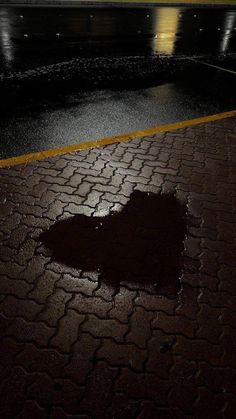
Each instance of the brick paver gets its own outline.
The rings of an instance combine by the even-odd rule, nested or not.
[[[234,419],[236,408],[236,275],[235,241],[236,223],[236,118],[222,120],[108,146],[55,157],[0,171],[1,248],[0,253],[0,395],[0,419],[47,419],[103,418],[112,419],[199,418]],[[135,190],[165,198],[169,194],[187,209],[187,224],[177,282],[170,290],[148,282],[148,263],[137,282],[130,280],[129,272],[125,273],[124,257],[137,257],[137,236],[125,250],[117,248],[114,256],[107,245],[108,264],[101,253],[102,240],[96,249],[90,229],[86,259],[79,266],[66,256],[63,264],[63,247],[68,241],[63,234],[53,245],[63,246],[58,259],[52,249],[40,240],[53,225],[68,226],[67,219],[85,220],[96,228],[100,217],[117,217],[117,212],[126,208]],[[94,260],[106,265],[104,273],[100,272],[100,265],[94,266]],[[119,231],[116,227],[113,241],[119,244]],[[170,250],[176,239],[174,230],[169,242]],[[142,266],[141,251],[138,259],[137,266]],[[123,224],[121,236],[126,241]],[[162,271],[167,281],[169,271]]]

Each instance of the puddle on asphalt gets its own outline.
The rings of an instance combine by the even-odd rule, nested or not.
[[[180,289],[179,279],[181,272],[181,253],[184,247],[183,242],[187,231],[186,220],[186,207],[178,202],[174,195],[145,193],[136,190],[130,197],[129,201],[121,212],[111,212],[107,217],[96,217],[81,215],[77,215],[65,220],[57,222],[47,231],[40,235],[39,239],[51,253],[52,259],[65,265],[85,271],[95,271],[100,273],[99,280],[114,288],[118,291],[121,282],[143,289],[149,289],[157,294],[175,297]]]

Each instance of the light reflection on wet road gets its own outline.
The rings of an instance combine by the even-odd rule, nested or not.
[[[6,8],[0,7],[0,66],[1,70],[27,68],[57,62],[76,56],[86,56],[158,54],[175,54],[186,55],[216,53],[236,52],[236,10],[218,9],[203,9],[159,7],[154,7],[150,9],[136,8],[96,8]]]
[[[182,8],[122,9],[70,9],[4,8],[0,8],[0,71],[22,70],[63,61],[73,57],[160,54],[186,56],[212,54],[212,64],[216,54],[236,53],[236,10],[216,9],[186,9]],[[52,97],[29,98],[17,108],[14,102],[5,112],[5,104],[0,102],[0,159],[30,152],[44,150],[147,128],[178,121],[226,111],[236,108],[235,81],[236,75],[196,64],[196,69],[189,68],[188,73],[171,83],[139,89],[76,91],[68,93],[57,92]],[[225,65],[230,69],[235,70],[235,60],[229,59]]]
[[[49,100],[34,110],[34,108],[23,109],[23,113],[13,114],[0,119],[0,130],[1,134],[0,151],[1,158],[23,154],[31,152],[56,148],[63,146],[126,133],[131,131],[140,130],[165,124],[230,110],[236,108],[236,99],[234,105],[221,97],[217,100],[213,97],[214,92],[209,91],[204,94],[197,89],[193,89],[191,85],[168,83],[157,87],[135,90],[114,91],[110,90],[96,90],[92,92],[80,92],[66,96],[56,96],[53,102]]]

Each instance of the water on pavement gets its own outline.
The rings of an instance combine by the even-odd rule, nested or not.
[[[133,286],[137,284],[138,288],[148,290],[158,294],[162,294],[175,298],[180,289],[181,253],[184,247],[183,242],[187,231],[186,224],[186,208],[179,203],[175,197],[167,194],[156,194],[133,191],[129,201],[121,212],[111,212],[105,217],[78,215],[56,223],[38,238],[49,250],[54,260],[64,265],[85,271],[96,271],[99,275],[99,281],[119,292],[121,283],[125,280]]]
[[[236,104],[235,85],[235,75],[188,61],[188,57],[202,55],[201,60],[205,59],[204,54],[212,54],[210,62],[214,63],[215,54],[227,54],[236,52],[236,9],[194,9],[155,7],[148,9],[69,8],[2,8],[0,10],[0,71],[22,70],[59,62],[74,57],[161,54],[180,56],[188,64],[187,69],[172,82],[160,84],[158,80],[152,87],[141,86],[136,89],[114,89],[82,91],[75,90],[68,93],[58,92],[38,98],[27,94],[24,102],[17,105],[13,98],[7,102],[1,101],[0,106],[1,115],[0,122],[1,141],[0,146],[0,158],[4,158],[35,151],[45,150],[156,126],[234,109]],[[229,59],[224,66],[235,70],[235,60]]]
[[[201,9],[193,8],[160,7],[144,8],[25,8],[0,8],[0,70],[30,68],[39,65],[45,65],[78,56],[86,56],[158,54],[179,54],[183,55],[236,52],[236,10],[232,9],[206,8]]]

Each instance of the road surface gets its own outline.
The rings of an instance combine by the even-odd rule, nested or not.
[[[75,57],[108,57],[157,55],[178,57],[188,64],[193,56],[195,60],[184,74],[178,74],[172,82],[162,83],[157,79],[151,87],[143,85],[135,89],[104,89],[88,90],[79,89],[65,93],[58,91],[53,95],[43,94],[38,98],[27,93],[27,100],[16,104],[12,97],[1,102],[1,117],[0,124],[1,136],[0,157],[4,158],[34,151],[44,150],[147,128],[162,124],[235,109],[235,62],[233,58],[236,51],[236,9],[219,9],[175,8],[155,7],[147,9],[128,8],[122,9],[100,8],[11,8],[1,7],[0,12],[0,70],[5,76],[15,71],[20,72],[70,60]],[[230,54],[233,59],[220,63],[214,59],[219,55]]]

